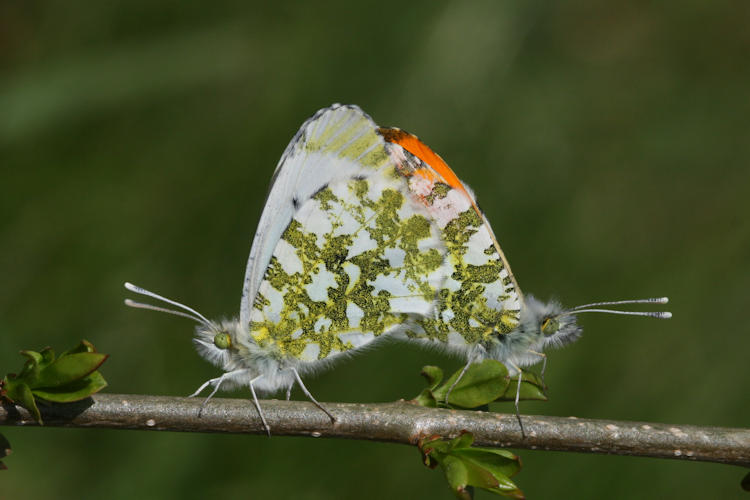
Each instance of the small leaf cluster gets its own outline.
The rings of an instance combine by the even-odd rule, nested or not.
[[[440,465],[451,488],[459,499],[471,499],[473,486],[495,493],[514,498],[523,498],[523,492],[509,479],[520,470],[520,458],[508,451],[501,449],[490,449],[470,447],[474,439],[472,434],[464,431],[459,437],[451,440],[444,440],[435,435],[418,443],[426,465],[432,468]],[[518,377],[510,377],[506,366],[498,361],[489,359],[470,365],[461,377],[461,370],[454,373],[445,381],[442,368],[434,366],[424,366],[421,373],[426,378],[428,386],[414,399],[417,404],[427,407],[449,407],[465,409],[486,409],[491,402],[514,401],[518,390]],[[530,400],[546,400],[544,384],[539,376],[530,372],[524,372],[521,376],[519,399]]]
[[[0,399],[26,408],[40,425],[43,423],[36,401],[59,403],[67,403],[82,400],[103,389],[107,384],[104,378],[97,370],[109,355],[96,352],[94,345],[83,339],[78,346],[57,356],[51,348],[47,347],[39,352],[28,350],[20,351],[27,360],[20,374],[8,374],[0,382]]]
[[[472,488],[476,487],[503,496],[519,499],[525,498],[522,492],[510,478],[520,470],[521,466],[520,458],[507,450],[472,447],[474,438],[471,433],[464,431],[457,437],[448,441],[438,436],[421,439],[418,445],[426,466],[433,468],[440,466],[454,494],[461,500],[470,500],[472,496]]]
[[[482,408],[494,401],[514,401],[516,396],[518,378],[509,376],[506,366],[499,361],[488,359],[478,363],[472,364],[456,384],[456,380],[460,377],[461,371],[456,372],[443,382],[443,372],[441,368],[434,366],[424,366],[421,373],[427,380],[428,386],[414,399],[419,405],[427,407],[453,407],[465,409]],[[530,372],[523,372],[521,381],[520,398],[524,400],[546,400],[544,384],[539,376]],[[449,395],[449,401],[446,401],[446,394],[455,383],[455,385]]]

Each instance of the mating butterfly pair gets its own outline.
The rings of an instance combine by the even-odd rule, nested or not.
[[[321,110],[304,123],[283,154],[273,176],[270,192],[254,239],[246,271],[239,319],[216,323],[186,306],[126,282],[127,289],[180,308],[176,310],[126,300],[127,305],[189,317],[199,323],[194,341],[200,354],[225,371],[221,376],[205,382],[193,395],[211,386],[210,398],[221,388],[248,386],[267,432],[271,433],[255,394],[287,389],[287,396],[295,381],[309,398],[335,421],[334,416],[311,396],[300,378],[385,337],[433,345],[461,355],[466,361],[463,374],[471,363],[489,358],[503,362],[512,374],[519,374],[515,408],[517,417],[521,368],[546,359],[543,350],[575,341],[582,332],[575,315],[585,312],[606,312],[668,318],[670,313],[605,310],[598,306],[641,303],[667,303],[667,298],[594,303],[567,309],[522,294],[500,247],[471,190],[461,182],[444,161],[416,137],[396,128],[380,128],[356,106],[335,105]]]

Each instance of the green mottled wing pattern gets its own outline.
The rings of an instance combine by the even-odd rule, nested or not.
[[[447,249],[448,275],[438,294],[435,316],[422,318],[419,322],[421,328],[405,332],[408,338],[435,341],[456,345],[474,344],[487,342],[493,336],[509,333],[518,325],[520,314],[520,301],[514,284],[497,251],[487,225],[461,192],[438,182],[427,199],[428,206],[442,232]]]
[[[306,361],[321,359],[360,347],[387,333],[418,327],[418,321],[434,315],[435,297],[446,276],[446,249],[440,233],[423,206],[404,192],[404,180],[395,174],[360,177],[333,182],[320,190],[300,208],[283,234],[274,252],[251,313],[250,331],[256,343],[262,347],[272,346],[282,355]]]
[[[275,171],[265,206],[256,231],[246,269],[240,312],[241,324],[248,324],[253,303],[269,264],[276,245],[300,205],[310,198],[315,192],[335,179],[348,178],[357,175],[372,175],[376,172],[392,172],[394,168],[393,160],[387,154],[382,137],[378,135],[371,119],[355,106],[335,105],[320,111],[304,123],[285,151]]]

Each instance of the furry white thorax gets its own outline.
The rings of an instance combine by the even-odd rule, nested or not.
[[[298,366],[293,359],[284,356],[272,347],[267,348],[259,346],[238,319],[196,326],[196,336],[193,340],[198,353],[204,358],[227,373],[239,370],[245,370],[222,381],[222,389],[231,389],[250,385],[251,380],[259,378],[252,383],[256,391],[267,394],[291,387],[295,381],[294,373],[290,368]],[[215,335],[225,333],[230,336],[231,345],[223,350],[214,343]]]

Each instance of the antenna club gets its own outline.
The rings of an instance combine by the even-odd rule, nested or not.
[[[659,317],[663,319],[668,319],[672,318],[672,313],[670,312],[662,312]]]

